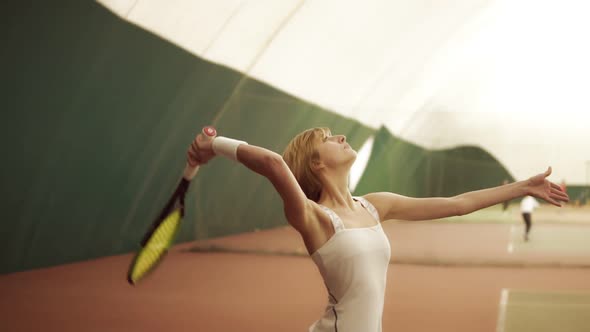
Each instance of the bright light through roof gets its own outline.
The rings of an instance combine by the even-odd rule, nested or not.
[[[579,1],[562,1],[558,2],[502,0],[495,2],[478,16],[471,19],[432,59],[408,87],[404,97],[397,106],[396,111],[386,115],[385,124],[396,134],[418,144],[437,149],[466,144],[481,146],[500,160],[518,180],[527,177],[548,165],[554,166],[556,179],[564,178],[575,183],[587,183],[584,165],[590,158],[590,101],[587,90],[590,85],[590,48],[586,35],[590,28],[590,22],[583,17],[590,9],[590,3]]]
[[[585,1],[525,1],[503,0],[498,2],[498,20],[494,27],[497,33],[496,43],[499,44],[496,53],[498,63],[495,88],[497,111],[529,113],[536,116],[535,121],[550,123],[554,125],[572,123],[571,119],[567,119],[565,115],[576,116],[576,121],[590,122],[590,108],[587,89],[590,85],[590,46],[588,39],[590,23],[586,16],[590,11],[590,3]]]
[[[352,167],[350,172],[349,185],[350,190],[354,191],[357,185],[362,177],[370,159],[373,145],[374,141],[374,137],[370,136],[362,146],[357,152],[357,157]]]
[[[308,1],[303,3],[296,0],[210,1],[176,0],[172,3],[155,1],[99,0],[124,17],[198,55],[238,70],[290,94],[375,128],[384,125],[394,134],[427,148],[446,148],[461,145],[480,146],[500,160],[512,175],[520,179],[550,164],[554,167],[556,179],[565,178],[571,183],[586,183],[586,163],[590,158],[590,100],[586,91],[590,85],[590,49],[588,41],[590,2],[581,0],[479,0],[411,1],[404,0]]]

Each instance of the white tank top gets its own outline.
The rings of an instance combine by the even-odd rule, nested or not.
[[[386,283],[386,276],[391,253],[389,241],[381,226],[378,213],[373,205],[362,197],[354,197],[376,220],[377,224],[371,227],[346,229],[342,221],[334,211],[324,206],[320,205],[323,210],[330,216],[335,232],[333,236],[315,252],[311,256],[322,276],[329,295],[329,302],[322,318],[310,327],[309,332],[382,332],[382,316]]]

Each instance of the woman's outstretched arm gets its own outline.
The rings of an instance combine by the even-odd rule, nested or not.
[[[424,220],[463,215],[515,198],[530,195],[542,199],[556,206],[561,206],[561,202],[568,202],[570,197],[556,184],[546,179],[551,173],[551,166],[545,172],[537,175],[526,180],[491,188],[464,193],[453,197],[445,198],[413,198],[391,193],[384,192],[369,194],[365,196],[378,210],[383,220],[391,219],[408,220]]]

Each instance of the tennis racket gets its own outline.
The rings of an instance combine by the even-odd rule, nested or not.
[[[140,243],[141,247],[135,256],[130,266],[127,277],[128,282],[132,285],[136,284],[143,278],[155,269],[164,258],[173,242],[178,231],[184,214],[184,199],[192,178],[194,178],[200,166],[191,166],[187,163],[183,173],[183,176],[174,193],[156,219],[151,225]],[[213,139],[216,135],[216,130],[212,127],[205,127],[202,132],[207,139]]]

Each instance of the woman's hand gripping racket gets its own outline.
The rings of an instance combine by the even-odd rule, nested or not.
[[[177,233],[184,213],[184,199],[192,178],[194,178],[199,168],[199,165],[193,165],[187,162],[182,178],[174,193],[144,236],[141,242],[141,248],[137,253],[132,262],[129,269],[127,278],[129,283],[134,285],[153,270],[163,260]],[[202,131],[206,139],[211,140],[216,136],[216,130],[212,127],[205,127]]]

